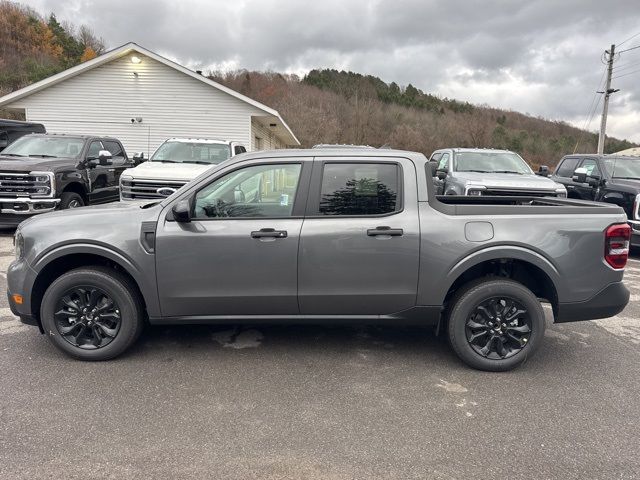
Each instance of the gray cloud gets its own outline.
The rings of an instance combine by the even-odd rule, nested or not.
[[[112,47],[132,41],[193,67],[225,66],[252,69],[269,69],[301,73],[312,68],[325,67],[349,69],[405,84],[411,83],[427,92],[573,122],[581,127],[587,115],[587,110],[604,68],[600,61],[603,50],[613,42],[619,42],[640,31],[640,11],[635,0],[537,0],[452,0],[446,1],[412,0],[325,0],[321,2],[295,2],[283,0],[246,0],[242,1],[204,0],[185,0],[178,2],[163,0],[32,0],[25,2],[44,14],[54,11],[60,19],[88,25]],[[640,92],[637,73],[614,80],[614,86],[623,90],[612,99],[609,134],[640,141]],[[639,49],[621,54],[619,65],[640,63]],[[640,36],[627,43],[624,47],[640,44]],[[630,66],[617,74],[629,73],[636,70]],[[589,127],[597,129],[598,115]]]

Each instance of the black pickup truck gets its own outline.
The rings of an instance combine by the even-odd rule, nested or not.
[[[616,204],[625,210],[632,228],[632,245],[640,248],[640,157],[590,154],[564,156],[558,165],[551,179],[566,186],[569,198],[597,201]]]
[[[59,209],[74,208],[86,205],[104,203],[119,200],[119,177],[124,169],[134,166],[134,161],[129,159],[121,143],[113,138],[73,135],[41,134],[32,134],[21,137],[0,153],[0,227],[15,226],[29,216]]]

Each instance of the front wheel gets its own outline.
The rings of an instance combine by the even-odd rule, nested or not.
[[[490,278],[478,280],[462,288],[453,298],[448,323],[448,331],[449,341],[456,354],[468,365],[479,370],[494,371],[504,371],[512,369],[521,364],[535,352],[541,343],[544,336],[545,326],[545,316],[541,303],[532,292],[520,283],[507,279]]]
[[[61,200],[58,206],[58,209],[65,210],[63,209],[77,208],[81,207],[85,205],[84,199],[78,193],[72,192],[63,192],[61,196]]]
[[[135,293],[135,287],[129,279],[117,271],[106,268],[95,267],[76,269],[64,274],[54,281],[45,292],[41,307],[41,322],[45,332],[54,345],[72,357],[85,360],[107,360],[118,356],[134,343],[141,332],[143,325],[143,309],[141,301]]]

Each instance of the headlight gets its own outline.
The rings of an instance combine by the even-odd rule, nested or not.
[[[465,189],[465,195],[476,196],[481,196],[486,189],[486,187],[481,185],[468,185]]]
[[[30,172],[30,175],[33,180],[33,190],[31,194],[34,197],[54,197],[54,174],[50,172],[36,172]]]
[[[24,238],[20,231],[21,230],[17,230],[14,237],[14,246],[15,256],[16,260],[17,260],[21,259],[24,253]]]
[[[556,197],[561,198],[567,198],[567,192],[566,188],[562,187],[555,190],[556,196]]]

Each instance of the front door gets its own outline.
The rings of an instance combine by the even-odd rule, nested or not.
[[[100,165],[96,163],[99,157],[99,152],[106,149],[102,142],[98,140],[94,140],[90,144],[86,154],[87,174],[89,178],[89,192],[88,196],[91,204],[96,204],[108,202],[112,199],[114,187],[116,190],[114,168],[110,165]]]
[[[311,167],[311,159],[283,159],[282,163],[253,164],[239,168],[232,166],[199,190],[191,196],[193,208],[191,223],[180,223],[161,217],[157,227],[156,242],[156,272],[163,317],[209,317],[235,315],[295,315],[299,313],[297,298],[297,276],[298,246]]]
[[[416,173],[414,164],[406,159],[383,161],[373,159],[369,161],[338,159],[315,162],[309,197],[307,214],[302,230],[299,257],[299,300],[301,313],[308,315],[369,315],[394,313],[413,307],[416,303],[419,257],[419,224],[417,208]]]
[[[106,150],[110,152],[112,156],[111,161],[111,165],[107,168],[111,173],[107,196],[109,201],[115,201],[119,199],[119,182],[122,172],[126,169],[134,166],[133,162],[127,158],[122,147],[118,142],[111,140],[104,140],[103,144]]]

